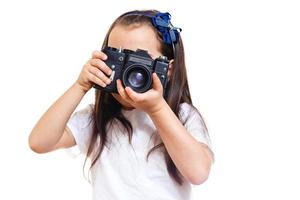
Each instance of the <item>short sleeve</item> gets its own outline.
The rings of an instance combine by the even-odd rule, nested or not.
[[[89,105],[82,109],[72,114],[72,115],[67,123],[68,128],[71,132],[74,137],[75,140],[79,150],[80,150],[80,153],[86,154],[90,141],[93,129],[93,122],[92,117],[93,109],[94,105],[90,104]]]
[[[203,119],[198,111],[192,106],[187,103],[182,103],[180,106],[180,119],[183,123],[188,132],[199,142],[206,144],[209,148],[212,153],[213,154],[212,146],[208,131],[207,130],[204,122]]]

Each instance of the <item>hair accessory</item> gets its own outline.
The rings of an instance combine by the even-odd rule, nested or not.
[[[162,35],[164,43],[172,45],[174,49],[174,44],[178,41],[179,35],[179,33],[183,30],[180,28],[174,27],[171,23],[171,15],[167,12],[165,13],[157,12],[157,14],[153,15],[153,14],[149,12],[139,11],[132,11],[125,14],[126,15],[141,15],[149,17],[151,20],[153,25]]]
[[[174,27],[171,23],[171,16],[168,12],[164,13],[158,12],[156,15],[151,17],[152,21],[152,24],[161,32],[163,39],[163,41],[167,44],[173,44],[177,42],[179,37],[179,32],[183,31],[182,30],[181,28]]]

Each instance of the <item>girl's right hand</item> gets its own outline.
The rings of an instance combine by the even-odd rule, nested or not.
[[[104,62],[107,58],[106,54],[100,51],[94,51],[92,54],[92,58],[86,62],[76,82],[83,90],[85,92],[87,92],[93,85],[94,84],[100,85],[102,87],[106,87],[109,83],[110,85],[111,81],[108,76],[111,75],[112,71]]]

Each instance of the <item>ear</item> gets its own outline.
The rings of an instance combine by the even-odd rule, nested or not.
[[[168,72],[167,77],[168,75],[168,82],[170,79],[172,73],[173,75],[173,67],[174,59],[173,59],[169,61],[169,65]]]

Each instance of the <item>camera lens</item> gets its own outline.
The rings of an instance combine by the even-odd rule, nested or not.
[[[150,70],[145,66],[141,65],[132,65],[126,69],[123,74],[123,81],[125,86],[127,86],[131,87],[134,91],[142,93],[143,92],[147,91],[150,87],[152,82]]]
[[[146,78],[147,80],[146,74],[141,70],[139,69],[135,71],[133,70],[130,74],[129,72],[128,78],[128,82],[134,87],[138,88],[142,87],[145,83]]]

